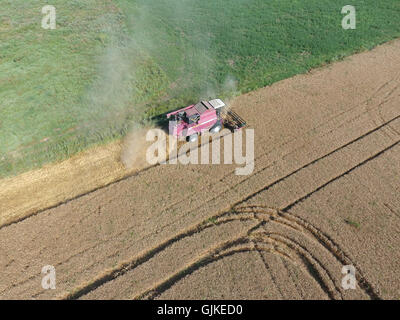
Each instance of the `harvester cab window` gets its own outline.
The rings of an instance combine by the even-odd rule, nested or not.
[[[176,121],[180,122],[181,121],[185,121],[186,115],[186,113],[184,112],[179,112],[176,116]]]

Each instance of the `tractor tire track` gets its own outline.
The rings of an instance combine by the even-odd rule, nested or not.
[[[186,231],[178,234],[172,238],[167,240],[159,245],[137,256],[132,259],[121,264],[117,267],[103,275],[100,276],[90,283],[78,288],[73,292],[61,298],[64,299],[77,299],[106,283],[124,274],[130,270],[147,261],[164,250],[169,246],[185,238],[193,236],[194,234],[216,225],[220,225],[238,219],[228,218],[230,219],[224,219],[213,223],[206,221],[200,223],[187,229]],[[224,212],[223,214],[214,216],[213,218],[219,218],[229,214],[229,212]],[[242,217],[237,218],[242,221],[251,220],[251,217]]]
[[[314,239],[317,241],[330,253],[343,265],[353,265],[358,271],[359,276],[358,281],[361,288],[373,299],[381,299],[377,291],[372,284],[367,281],[366,278],[359,265],[327,234],[309,222],[293,214],[287,210],[283,209],[276,212],[279,212],[279,216],[283,218],[287,222],[283,222],[277,219],[272,220],[273,222],[282,224],[287,227],[288,226],[293,229],[301,232],[310,239]],[[248,212],[254,209],[259,215],[264,210],[269,211],[270,209],[262,205],[251,205],[237,208],[238,212],[243,212],[240,210],[245,210]],[[288,223],[289,222],[298,225],[299,228],[295,228]]]

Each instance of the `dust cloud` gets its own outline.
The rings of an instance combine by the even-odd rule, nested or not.
[[[123,19],[114,17],[104,23],[104,32],[110,40],[106,49],[98,64],[98,77],[86,94],[86,103],[94,108],[85,108],[91,110],[89,115],[83,115],[86,120],[83,125],[88,137],[108,137],[124,135],[121,162],[129,169],[145,166],[146,140],[145,142],[146,131],[152,127],[148,123],[144,125],[146,110],[152,102],[143,100],[143,91],[158,90],[153,88],[138,89],[146,80],[139,72],[149,57],[162,70],[169,68],[158,58],[164,54],[168,54],[162,44],[152,38],[154,30],[159,31],[162,37],[164,31],[159,29],[159,18],[153,8],[146,3],[140,1],[128,8],[120,8],[124,15]],[[199,25],[194,24],[192,34],[188,35],[181,31],[182,38],[178,42],[179,50],[184,58],[175,63],[175,68],[178,79],[168,79],[172,82],[178,81],[178,86],[170,89],[167,95],[171,97],[180,97],[182,84],[188,88],[193,88],[190,99],[194,103],[200,100],[214,99],[223,96],[228,104],[231,98],[238,95],[237,82],[233,75],[228,75],[223,83],[218,83],[215,77],[216,64],[213,50],[212,37],[205,34]],[[194,2],[173,0],[162,4],[166,10],[175,13],[169,22],[179,31],[185,23],[184,20],[194,8]],[[121,28],[121,20],[125,20],[126,28]],[[190,45],[183,41],[190,36]],[[177,104],[176,109],[185,106]]]
[[[123,141],[123,146],[121,154],[121,161],[124,165],[126,169],[130,170],[137,169],[141,169],[147,166],[146,157],[146,151],[148,144],[146,140],[146,135],[150,127],[144,127],[136,126],[136,127],[131,129],[131,130],[125,137]]]

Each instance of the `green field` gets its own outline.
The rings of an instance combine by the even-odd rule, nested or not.
[[[353,0],[351,4],[357,8],[357,30],[343,30],[341,8],[350,3],[346,0],[90,0],[0,0],[0,177],[16,174],[49,162],[63,159],[92,145],[109,142],[124,135],[131,126],[164,112],[204,98],[219,96],[226,97],[250,91],[367,49],[400,36],[400,0]],[[42,8],[47,3],[57,8],[57,30],[41,29]]]

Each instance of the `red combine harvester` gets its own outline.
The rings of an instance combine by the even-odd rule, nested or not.
[[[218,133],[223,127],[226,127],[233,131],[238,130],[245,126],[246,122],[241,117],[231,110],[226,110],[226,105],[221,99],[215,99],[210,101],[202,101],[196,104],[175,111],[167,114],[167,118],[170,119],[169,131],[173,136],[180,137],[185,137],[188,141],[193,142],[197,140],[199,136],[204,132]]]

